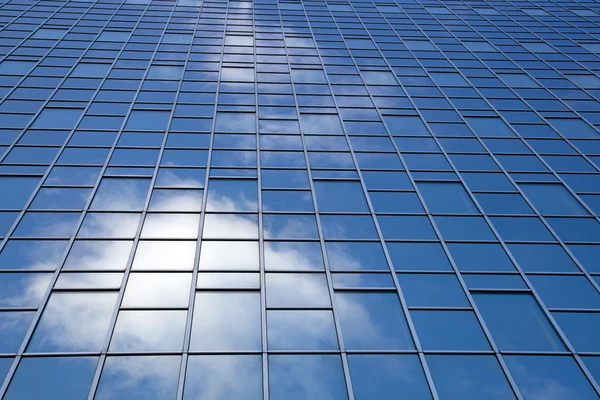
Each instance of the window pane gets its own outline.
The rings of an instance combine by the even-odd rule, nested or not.
[[[120,311],[109,348],[112,351],[141,351],[145,352],[158,351],[180,351],[182,350],[187,311]]]
[[[382,248],[379,243],[367,242],[326,242],[326,247],[329,266],[332,271],[355,270],[386,270],[389,268]]]
[[[262,400],[262,366],[261,357],[257,355],[191,355],[188,359],[183,398],[187,400],[207,400],[220,399],[243,400]]]
[[[445,274],[404,274],[398,274],[398,279],[405,297],[408,306],[436,307],[469,307],[470,305],[458,280],[455,275]]]
[[[475,399],[476,398],[502,400],[515,398],[506,378],[503,373],[497,360],[494,356],[486,355],[427,355],[426,359],[437,391],[441,398],[451,400]]]
[[[547,395],[549,386],[552,388],[551,393],[559,398],[578,399],[596,399],[597,395],[573,359],[568,356],[515,356],[504,357],[510,371],[524,399],[535,399]]]
[[[106,359],[95,396],[96,400],[133,399],[174,399],[176,395],[180,365],[181,361],[179,356],[126,356],[122,357],[110,356]]]
[[[45,357],[41,358],[24,358],[19,366],[4,398],[8,400],[13,400],[41,398],[52,398],[68,400],[78,400],[86,398],[92,382],[97,361],[97,357]]]
[[[413,349],[414,345],[398,298],[395,293],[377,292],[336,292],[336,303],[341,325],[342,332],[346,348],[354,350],[404,350]]]
[[[354,395],[356,400],[368,400],[372,399],[387,400],[396,400],[399,394],[407,398],[422,399],[430,399],[431,395],[418,357],[413,355],[349,355],[348,360]]]
[[[258,292],[199,292],[196,294],[191,341],[191,350],[261,350],[261,329],[260,298]]]
[[[344,400],[348,399],[340,356],[336,355],[269,355],[269,391],[271,400],[290,400],[313,399]]]
[[[411,315],[416,328],[419,339],[424,349],[429,350],[488,350],[490,346],[473,312],[469,311],[422,311],[412,310]]]
[[[473,297],[480,312],[493,338],[500,350],[543,351],[562,351],[564,347],[554,330],[533,297],[529,294],[523,293],[474,293]]]
[[[31,341],[27,349],[28,352],[91,351],[99,351],[104,343],[112,314],[117,300],[117,293],[107,292],[94,293],[78,292],[66,292],[64,293],[53,293],[49,300]]]
[[[328,310],[267,310],[267,317],[268,341],[269,350],[334,350],[338,349],[337,339],[332,312]]]
[[[282,307],[325,307],[330,306],[330,302],[326,278],[325,274],[311,273],[307,274],[283,273],[267,273],[266,278],[267,306]]]
[[[133,273],[129,275],[122,303],[122,307],[135,308],[182,308],[188,306],[190,288],[192,275],[188,273]]]

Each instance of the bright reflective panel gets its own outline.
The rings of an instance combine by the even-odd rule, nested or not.
[[[53,293],[49,300],[27,349],[28,352],[53,352],[100,351],[106,337],[110,320],[116,304],[117,292],[66,292],[64,293]]]
[[[0,273],[0,307],[37,307],[46,291],[53,276],[48,273],[10,273]]]
[[[62,269],[91,269],[95,270],[99,269],[108,270],[124,270],[130,254],[133,242],[131,241],[76,240],[73,245]]]
[[[176,395],[179,372],[179,368],[181,361],[179,356],[108,356],[105,362],[102,373],[94,399],[98,400],[127,399],[135,400],[150,399],[175,399]]]
[[[258,270],[259,262],[259,249],[258,242],[234,241],[203,241],[201,245],[199,267],[200,270]]]
[[[182,348],[187,311],[167,311],[161,310],[149,311],[120,311],[117,320],[109,349],[112,351],[143,351],[147,352],[156,351],[181,351]]]
[[[217,350],[221,351],[234,350],[261,350],[261,328],[260,301],[259,292],[198,292],[196,295],[190,349],[195,350]]]
[[[149,241],[141,240],[138,244],[132,266],[132,270],[191,270],[193,267],[196,246],[196,242],[188,241]]]
[[[122,302],[122,307],[145,308],[174,308],[187,307],[189,300],[189,293],[191,286],[191,274],[185,273],[131,273],[129,277]]]
[[[221,399],[244,400],[262,400],[262,363],[260,355],[191,355],[188,359],[183,400],[212,400]]]
[[[267,273],[266,278],[267,306],[284,307],[326,307],[331,306],[325,274],[305,273],[300,274],[288,273]]]
[[[267,310],[268,346],[270,350],[333,350],[338,349],[338,345],[332,312],[328,310]]]

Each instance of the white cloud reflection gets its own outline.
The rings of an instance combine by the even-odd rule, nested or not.
[[[122,305],[135,309],[120,310],[109,351],[148,352],[182,350],[187,310],[149,310],[150,307],[186,307],[192,286],[191,273],[141,273],[135,271],[162,269],[188,270],[195,251],[195,241],[140,241]],[[28,351],[44,352],[53,351],[99,351],[104,343],[117,299],[117,292],[57,292],[52,294]],[[197,294],[191,341],[191,350],[213,351],[242,350],[261,351],[260,295],[258,291],[233,292],[202,291]],[[265,245],[268,270],[314,270],[312,275],[268,272],[269,303],[274,306],[297,307],[307,306],[327,307],[331,305],[324,273],[319,246],[273,242]],[[131,238],[137,229],[139,214],[112,213],[88,214],[83,236],[98,240],[77,240],[64,266],[80,270],[92,269],[123,271],[130,252],[132,242],[128,240],[105,240]],[[250,356],[215,356],[208,362],[197,361],[196,367],[189,366],[184,398],[195,400],[247,399],[261,398],[260,360],[250,362]],[[227,271],[233,269],[258,271],[258,242],[249,240],[258,238],[258,220],[246,214],[212,214],[207,214],[204,238],[225,239],[233,237],[247,240],[226,242],[205,240],[200,250],[200,269]],[[101,379],[102,398],[115,398],[128,389],[134,399],[146,382],[151,382],[155,393],[166,393],[159,398],[168,398],[174,389],[171,378],[165,379],[165,370],[156,362],[131,357],[114,359]],[[304,326],[302,321],[290,321],[291,313],[275,329],[283,347],[322,347],[337,348],[331,318],[324,313],[313,316],[311,326]],[[145,238],[168,239],[196,238],[199,214],[150,214],[142,233]],[[370,309],[348,297],[337,299],[340,310],[352,314],[351,323],[341,327],[357,341],[364,337],[369,344],[388,336]],[[298,370],[302,377],[275,374],[280,381],[272,383],[286,386],[285,380],[294,379],[299,393],[286,398],[331,398],[331,385],[316,382],[319,363]],[[294,232],[305,229],[301,222],[292,218],[277,226],[279,232]],[[235,199],[221,197],[218,202],[234,213],[240,201],[247,207],[251,202],[242,197]],[[23,293],[39,293],[44,286],[41,282],[31,281]],[[346,257],[350,269],[355,269],[357,261],[338,248],[337,259]],[[182,200],[173,195],[163,199],[180,205]],[[80,283],[84,289],[90,282],[82,275]],[[199,356],[190,356],[190,360],[210,360]],[[286,329],[293,330],[285,341]],[[66,281],[71,287],[78,282]],[[93,279],[102,279],[102,275],[95,275]],[[103,384],[109,378],[112,385]]]

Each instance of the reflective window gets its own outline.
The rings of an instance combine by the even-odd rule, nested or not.
[[[100,351],[105,340],[111,317],[117,301],[117,292],[100,292],[96,293],[88,292],[55,292],[51,296],[27,349],[28,352],[53,352]]]
[[[558,312],[552,314],[572,345],[574,346],[576,351],[587,352],[597,352],[600,347],[600,343],[596,339],[600,333],[600,313],[572,312]]]
[[[266,242],[264,246],[265,270],[324,270],[323,257],[321,251],[321,247],[319,242]],[[255,257],[250,255],[245,259],[256,259],[258,263],[258,249],[257,247]]]
[[[426,360],[438,393],[443,399],[473,399],[477,398],[496,399],[514,399],[515,397],[502,370],[496,358],[490,355],[427,355]]]
[[[407,323],[398,298],[396,294],[385,292],[337,292],[335,298],[340,320],[343,337],[346,348],[356,350],[377,350],[384,349],[407,350],[413,348],[413,342],[408,329]]]
[[[129,276],[122,302],[122,307],[135,308],[176,308],[188,306],[189,292],[191,285],[191,274],[181,273],[132,273]]]
[[[225,398],[235,400],[262,400],[262,364],[260,355],[193,355],[188,358],[186,374],[187,378],[185,382],[183,398],[187,400],[210,400],[215,398]],[[230,378],[235,375],[235,380]]]
[[[35,357],[22,359],[5,396],[6,399],[42,398],[58,398],[68,400],[74,400],[86,397],[91,386],[97,361],[97,357]]]
[[[528,349],[542,351],[562,351],[564,347],[554,330],[533,297],[528,293],[475,293],[473,297],[493,338],[500,350],[523,350]]]
[[[335,400],[344,400],[348,398],[340,356],[326,354],[324,355],[269,355],[269,390],[270,398],[274,400],[296,400],[312,398],[319,398]],[[321,382],[318,386],[312,382]]]
[[[398,393],[402,393],[409,398],[430,399],[431,395],[418,357],[411,355],[356,355],[348,355],[348,360],[354,395],[356,399],[366,400],[374,398],[385,400],[397,399]]]
[[[575,399],[592,399],[598,397],[591,386],[575,362],[574,359],[568,356],[518,356],[505,356],[504,359],[518,387],[525,399],[534,399],[547,392],[549,386],[553,388],[552,391],[556,396]]]
[[[489,350],[490,346],[474,313],[470,311],[446,311],[438,310],[434,311],[412,310],[411,316],[415,325],[420,342],[425,350]]]
[[[398,279],[407,302],[407,306],[454,307],[469,307],[469,303],[455,275],[445,274],[404,274],[398,274]]]
[[[268,346],[270,350],[333,350],[338,349],[338,345],[332,312],[328,310],[267,310]]]
[[[168,311],[164,310],[132,311],[119,311],[119,313],[110,345],[109,350],[114,351],[154,352],[161,351],[182,351],[184,333],[186,320],[187,311]]]
[[[180,356],[109,356],[105,361],[95,398],[98,400],[119,399],[167,399],[176,397],[180,362]]]
[[[465,190],[460,183],[437,183],[423,182],[418,184],[418,188],[421,193],[430,212],[435,213],[478,213],[477,209]]]
[[[267,306],[282,307],[326,307],[330,305],[330,301],[325,274],[319,273],[302,274],[294,273],[268,273],[266,278]]]
[[[600,295],[591,284],[584,276],[563,276],[538,275],[528,277],[546,305],[551,308],[600,308]],[[562,288],[570,288],[566,291]]]
[[[0,344],[0,350],[4,353],[15,353],[19,350],[32,322],[34,318],[34,312],[26,312],[2,311],[0,314],[0,332],[3,338]]]
[[[221,351],[240,350],[261,350],[260,299],[258,292],[197,292],[195,300],[194,316],[192,328],[191,345],[191,350],[217,350]]]
[[[324,212],[353,212],[368,211],[366,201],[360,183],[356,182],[340,182],[318,181],[314,183],[319,211]]]

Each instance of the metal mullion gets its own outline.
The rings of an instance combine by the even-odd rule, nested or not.
[[[598,171],[600,171],[600,167],[590,160],[588,156],[582,152],[578,147],[572,144],[570,140],[557,130],[554,131],[578,154],[582,157],[594,168]],[[537,110],[529,104],[528,100],[519,95],[513,88],[506,84],[506,88],[509,90],[528,106],[533,112],[550,126],[552,126],[544,116]],[[581,120],[587,121],[587,119],[582,116],[579,111],[575,110],[562,99],[551,93],[555,99],[569,109],[573,113],[577,115]],[[552,168],[548,169],[555,175],[571,194],[578,198],[583,203],[586,210],[590,211],[587,206],[569,186],[564,184],[564,182]],[[546,166],[548,166],[541,156],[530,146],[528,142],[519,135],[518,138],[540,158]],[[540,87],[545,89],[544,85],[540,84],[536,78],[527,73],[528,72],[519,66],[519,71],[526,74],[531,79],[537,83]],[[548,65],[546,61],[534,54],[534,56],[549,67],[549,69],[558,72],[564,79],[569,80],[560,72],[555,68]],[[590,74],[595,75],[592,71],[583,66],[577,61],[565,54],[559,52],[559,53],[567,56],[571,61],[576,63]],[[589,94],[587,89],[581,87],[577,87],[582,91],[592,98],[596,99],[596,97]],[[483,95],[481,96],[493,109],[499,116],[500,114]],[[544,40],[540,38],[537,34],[526,28],[526,29],[540,40],[547,44]],[[486,67],[495,77],[499,79],[495,71]],[[591,211],[591,215],[595,217],[600,224],[600,218]],[[598,128],[592,124],[588,124],[597,132]],[[505,55],[504,51],[497,49],[499,53]],[[478,59],[480,58],[474,52],[470,52]],[[448,59],[449,62],[457,69],[452,61]],[[480,95],[482,95],[477,88],[473,87]],[[511,20],[516,23],[513,18],[507,17]],[[463,72],[458,72],[464,77]],[[543,24],[551,29],[547,24]],[[469,26],[471,25],[467,22],[466,22]]]
[[[40,4],[43,0],[37,0],[35,3],[26,8],[20,12],[20,14],[15,17],[9,22],[5,23],[5,25],[0,28],[0,32],[4,31],[19,18],[20,18],[26,13],[30,11]],[[9,1],[0,6],[0,12],[4,11],[5,6],[9,5]],[[59,7],[60,10],[63,7]]]
[[[7,58],[11,56],[13,52],[19,48],[29,39],[48,21],[54,17],[64,8],[69,4],[69,1],[66,1],[59,7],[48,17],[42,22],[37,26],[35,30],[30,32],[18,45],[13,48],[13,50],[1,57],[0,61],[4,61]],[[91,3],[87,8],[87,10],[78,18],[74,20],[74,24],[67,30],[68,32],[64,35],[68,34],[79,21],[81,21],[84,15],[93,8],[96,3]],[[26,12],[28,12],[36,6],[43,1],[39,1],[33,5],[19,16],[20,17]],[[0,31],[5,31],[14,20],[3,27]],[[36,63],[38,66],[40,62],[48,56],[46,55],[41,57],[41,59]],[[62,41],[62,38],[59,38],[53,47],[55,47],[58,42]],[[11,93],[14,89],[7,93],[4,97],[4,99]],[[25,77],[18,82],[20,83]],[[2,102],[0,99],[0,103]]]
[[[225,17],[223,25],[221,38],[222,42],[219,57],[219,70],[217,75],[216,88],[216,93],[213,105],[212,125],[211,128],[205,173],[205,179],[203,187],[203,192],[198,231],[198,235],[194,258],[192,276],[192,289],[190,293],[183,345],[183,351],[178,381],[176,399],[181,400],[184,394],[184,386],[187,373],[187,367],[190,350],[190,346],[193,317],[195,305],[195,297],[198,290],[197,285],[198,270],[199,270],[200,251],[203,240],[202,235],[204,227],[211,165],[217,116],[217,108],[222,70],[227,20],[229,12],[228,6],[225,10]],[[199,25],[206,3],[203,3],[197,20],[192,41],[188,55],[188,59],[194,45],[194,39],[197,32],[205,32],[198,30]]]
[[[309,162],[308,151],[304,132],[302,128],[301,115],[296,88],[294,83],[290,83],[298,120],[302,150],[304,155],[310,191],[313,204],[315,218],[321,251],[321,256],[323,260],[329,296],[332,308],[332,313],[339,349],[334,353],[340,355],[347,395],[349,400],[354,400],[354,395],[348,363],[346,350],[341,329],[341,324],[338,313],[338,308],[336,305],[335,294],[329,261],[327,256],[326,245],[319,212],[311,167]],[[282,42],[288,69],[291,77],[292,71],[288,47],[285,41],[286,34],[282,17],[281,10],[277,5],[277,12],[282,28]],[[310,25],[306,9],[302,5],[302,13],[307,22],[308,29],[310,30],[310,36],[314,41],[314,34]],[[324,65],[319,54],[320,67],[324,69]],[[327,80],[328,87],[331,93],[331,86]]]
[[[570,145],[573,149],[590,163],[595,169],[600,171],[600,168],[590,161],[587,155],[583,154],[578,147],[571,144],[570,139],[564,137],[560,132],[556,131],[558,135]],[[522,101],[529,106],[532,111],[546,122],[547,122],[546,118],[539,113],[535,108],[530,106],[527,100],[514,91],[513,88],[507,85],[507,88]],[[577,110],[575,110],[562,99],[551,93],[554,96],[555,100],[561,103],[580,118],[587,121]],[[563,78],[569,80],[560,71],[550,65],[544,60],[534,54],[536,58],[548,66],[549,69],[558,72]],[[595,75],[593,71],[590,70],[566,54],[558,52],[559,53],[566,56],[573,62],[579,65],[582,69],[586,70],[589,74]],[[519,66],[518,69],[520,72],[524,73],[533,80],[540,85],[540,87],[545,89],[544,85],[539,84],[537,78],[529,75],[526,70]],[[594,96],[589,94],[587,89],[578,86],[578,89],[582,91],[592,98],[597,98]],[[535,35],[538,39],[547,44],[545,40],[541,39],[536,33],[524,27],[527,30],[533,35]],[[554,30],[552,27],[538,20],[538,21],[550,29]],[[488,68],[496,77],[498,76],[493,70]],[[505,16],[509,19],[518,24],[513,18]],[[592,124],[590,124],[595,131],[599,130]],[[497,49],[500,53],[505,54],[504,51]],[[565,40],[573,41],[570,39],[566,38]],[[477,58],[479,58],[476,54],[472,52]],[[469,26],[471,25],[467,22],[466,22]],[[564,37],[560,32],[559,34]]]
[[[500,352],[480,313],[472,296],[457,266],[454,261],[439,229],[427,205],[422,196],[414,178],[406,165],[403,156],[389,131],[386,127],[390,139],[399,157],[406,169],[406,172],[427,215],[427,217],[447,256],[464,293],[468,300],[488,342],[496,355],[502,370],[507,378],[513,392],[519,400],[523,398],[513,379],[511,374],[500,355]],[[366,27],[359,13],[354,10],[354,6],[350,5],[355,13],[361,24],[367,32],[369,38],[380,53],[388,68],[392,73],[399,86],[402,88],[408,99],[421,119],[425,121],[419,109],[408,94],[400,80],[393,71],[394,70],[379,49],[379,45],[373,38],[370,32]],[[435,135],[431,135],[449,163],[462,185],[466,187],[460,174],[443,149]],[[376,105],[376,109],[382,121],[384,121],[383,116]],[[379,13],[389,26],[391,26],[383,14]],[[372,102],[373,97],[370,91],[368,92]],[[412,56],[421,65],[417,57]],[[407,50],[411,55],[413,51]],[[350,52],[350,57],[354,58]],[[427,379],[432,379],[429,375]],[[428,130],[430,129],[425,125]]]
[[[53,276],[45,293],[40,301],[38,309],[33,319],[18,351],[0,389],[0,398],[4,396],[13,377],[21,358],[22,358],[28,343],[31,338],[45,308],[52,292],[53,288],[62,269],[58,268],[53,272]],[[68,142],[75,132],[75,128],[73,128],[58,152],[48,167],[36,188],[27,201],[19,215],[7,233],[4,239],[0,244],[0,250],[2,249],[16,228],[21,219],[25,215],[25,211],[31,203],[48,175],[64,150]],[[80,211],[80,215],[71,237],[67,239],[68,243],[61,259],[64,261],[69,252],[90,205],[95,194],[95,188],[90,195],[84,208]],[[108,156],[94,186],[96,189],[108,162]],[[93,100],[90,100],[78,120],[77,125],[81,120],[86,110]],[[120,6],[113,14],[113,18],[120,9]],[[25,128],[22,133],[15,142],[19,139],[26,130]],[[97,94],[100,89],[101,84],[95,92]],[[106,26],[112,19],[111,17],[104,26]],[[54,93],[58,90],[58,86],[53,92]],[[104,76],[103,82],[107,79]],[[85,51],[89,50],[90,45]],[[118,140],[118,136],[114,143]],[[84,56],[82,55],[79,60]],[[50,100],[46,100],[46,103]]]
[[[544,225],[549,230],[565,251],[583,273],[596,291],[600,292],[600,285],[594,280],[589,272],[580,263],[565,243],[550,225],[542,214],[536,208],[512,177],[498,161],[494,153],[492,153],[480,137],[476,135],[476,139],[480,143],[508,177],[519,193],[524,199]],[[588,216],[575,216],[581,218],[589,218],[590,216],[600,223],[600,216],[596,215],[592,209],[582,200],[562,178],[530,144],[516,132],[516,137],[530,150],[573,197],[577,199],[580,204],[589,214]],[[574,146],[561,134],[557,130],[557,134],[564,140],[596,169],[600,170],[587,156],[582,153]],[[511,126],[491,103],[481,94],[477,88],[472,87],[493,110],[510,128]],[[527,101],[514,91],[511,87],[507,86],[509,90],[519,97],[523,101],[528,105]],[[462,72],[457,68],[452,61],[448,59],[462,77],[466,79]],[[545,121],[542,115],[537,112],[532,106],[533,112]],[[563,218],[573,218],[574,216],[570,216],[564,215]],[[536,78],[530,77],[535,81],[537,82]],[[496,75],[494,71],[490,69],[491,72]],[[578,113],[574,111],[577,115],[581,117]],[[449,99],[444,95],[447,101]],[[544,184],[539,182],[535,184]],[[463,119],[465,123],[469,124]],[[503,54],[505,53],[499,50]],[[567,107],[569,106],[563,103]]]
[[[148,211],[148,207],[153,191],[152,187],[156,179],[157,174],[167,137],[166,129],[152,176],[150,179],[150,186],[142,210],[133,213],[140,215],[138,226],[133,241],[129,257],[124,271],[121,285],[119,289],[116,305],[110,320],[105,339],[88,394],[88,400],[93,400],[107,355],[109,347],[114,331],[124,295],[125,289],[129,278],[134,257],[140,238],[141,233]],[[148,62],[148,67],[140,80],[140,83],[130,104],[129,109],[124,119],[106,160],[99,178],[98,187],[103,176],[108,166],[111,157],[122,134],[126,123],[135,105],[135,101],[139,95],[150,69],[150,66],[157,53],[162,39],[166,31],[166,23],[158,42],[152,56]],[[144,12],[139,18],[132,32],[138,27],[151,5],[151,1],[147,6]],[[174,6],[167,20],[167,25],[170,20],[175,10]],[[171,112],[170,118],[173,116],[174,104]],[[119,54],[120,55],[124,51],[125,45]]]
[[[37,111],[33,114],[31,119],[16,137],[12,143],[5,149],[3,154],[0,154],[0,162],[1,164],[15,146],[35,121],[39,115],[51,101],[54,96],[68,78],[79,62],[83,59],[85,54],[90,50],[94,41],[91,41],[79,57],[77,57],[77,62],[70,67],[66,67],[70,70],[60,81],[55,88],[52,88],[52,92],[48,98],[42,102],[42,104]],[[30,73],[43,61],[49,56],[47,54],[40,59],[27,75],[24,75],[22,79],[14,85],[12,89],[8,91],[0,101],[0,105],[15,91],[26,78],[30,77]],[[120,9],[119,7],[114,12],[111,18],[108,19],[103,26],[103,28],[108,25]],[[87,105],[76,123],[79,123],[92,100],[87,100],[88,105]],[[57,44],[63,39],[59,39],[51,49],[55,49]],[[75,25],[74,23],[73,27],[69,28],[65,36],[72,30]],[[81,20],[86,13],[84,13],[76,22],[82,21]],[[88,11],[93,7],[89,6]],[[103,77],[103,82],[107,78]],[[66,141],[70,138],[71,134],[70,134]],[[99,37],[98,33],[95,38]],[[71,131],[75,129],[74,127]]]
[[[269,350],[268,345],[266,287],[265,244],[263,214],[262,191],[262,171],[260,141],[259,116],[258,75],[257,49],[256,40],[256,14],[253,2],[252,5],[252,28],[253,50],[254,84],[255,118],[257,170],[258,212],[259,254],[260,293],[261,311],[261,337],[262,351],[261,355],[262,361],[262,384],[263,400],[269,400],[270,396],[269,385],[268,361]]]
[[[483,217],[518,271],[546,316],[559,336],[561,340],[572,354],[584,374],[596,392],[600,394],[600,387],[591,375],[575,350],[555,320],[524,272],[510,252],[504,240],[499,234],[489,219],[468,187],[463,183],[465,189],[476,206],[482,213]],[[488,148],[480,137],[476,135],[474,136],[486,150],[494,161],[509,180],[516,188],[544,225],[566,250],[564,243],[535,208],[503,166],[499,163],[494,154],[490,152]],[[510,124],[497,111],[495,107],[486,100],[481,94],[477,88],[472,87],[500,117],[510,128]],[[498,357],[498,358],[504,370],[509,371],[503,359]],[[451,60],[447,59],[448,61],[458,72],[464,78],[463,74],[454,64]],[[572,258],[578,266],[584,270],[573,256]],[[450,164],[455,168],[453,162],[447,157]],[[509,380],[513,383],[512,375],[508,375]],[[457,172],[458,177],[462,180],[461,174]],[[465,283],[460,276],[461,285]],[[434,140],[438,142],[437,137],[433,136]],[[480,314],[475,306],[476,314]],[[523,139],[517,133],[517,137]],[[571,251],[567,252],[571,257]],[[597,290],[597,282],[594,286]],[[487,333],[487,329],[484,324],[484,328]],[[466,123],[463,117],[460,118]],[[446,248],[445,243],[441,244]],[[437,45],[432,43],[437,49]],[[450,258],[453,265],[454,261]],[[443,147],[440,147],[444,153]],[[549,168],[553,173],[553,169]],[[429,36],[423,32],[427,37]]]
[[[375,227],[388,265],[390,269],[396,292],[406,319],[409,330],[417,351],[432,397],[436,400],[439,398],[426,360],[407,303],[397,277],[390,255],[373,206],[360,169],[348,134],[342,122],[342,128],[350,150],[351,155],[361,182],[361,187],[365,196],[371,215]],[[398,150],[386,127],[386,129],[397,154],[405,168],[406,164]],[[413,177],[409,170],[405,169],[408,177],[416,191],[416,185]],[[332,21],[338,31],[341,34],[338,24],[333,14],[328,10],[329,15],[331,15]],[[360,71],[353,55],[348,51],[349,55],[355,67]],[[334,95],[333,100],[338,116],[340,108]],[[351,5],[353,11],[363,27],[364,25],[355,11],[353,6]],[[325,74],[331,93],[331,84],[328,75]],[[382,114],[376,106],[376,111],[383,122]],[[369,98],[373,101],[372,95],[367,91]],[[322,64],[322,58],[320,52],[318,55]],[[372,41],[370,33],[365,29]],[[385,59],[382,53],[382,58]],[[418,190],[417,195],[419,196]]]

